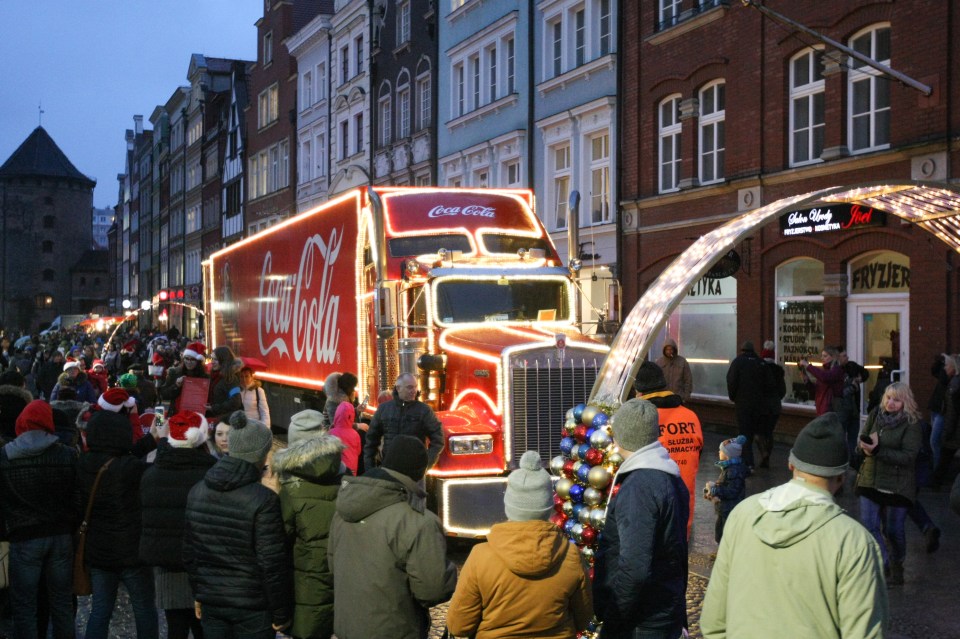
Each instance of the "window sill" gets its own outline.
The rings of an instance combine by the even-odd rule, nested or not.
[[[614,69],[616,65],[616,54],[609,54],[593,60],[539,84],[537,89],[542,97],[553,90],[566,88],[567,85],[580,80],[587,80],[593,74]]]
[[[490,103],[449,121],[446,124],[448,130],[452,131],[475,121],[480,121],[486,116],[498,114],[503,109],[514,106],[519,102],[519,96],[516,92],[491,103]]]
[[[401,55],[410,51],[412,46],[412,42],[408,39],[393,49],[392,53],[395,58]]]
[[[667,42],[724,17],[729,8],[725,0],[721,0],[721,3],[716,6],[705,9],[695,14],[688,14],[686,18],[682,15],[676,24],[669,26],[645,39],[646,43],[656,46]]]
[[[467,0],[462,5],[451,12],[447,17],[448,22],[452,23],[464,17],[473,10],[481,7],[483,3],[483,0]],[[443,2],[448,0],[439,0]]]

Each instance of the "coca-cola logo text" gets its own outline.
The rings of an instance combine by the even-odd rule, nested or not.
[[[331,294],[334,268],[343,242],[343,230],[333,229],[326,241],[318,234],[309,237],[304,244],[297,273],[273,274],[273,254],[269,250],[264,257],[259,291],[257,325],[260,354],[266,355],[275,349],[280,356],[291,356],[295,362],[334,363],[337,353],[340,334],[338,323],[340,296]]]
[[[456,206],[447,207],[439,205],[431,209],[428,214],[428,218],[435,218],[449,216],[469,216],[495,218],[495,208],[480,205]]]

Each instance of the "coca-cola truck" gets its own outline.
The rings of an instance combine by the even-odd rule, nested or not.
[[[358,375],[362,411],[371,416],[382,391],[391,391],[399,373],[412,372],[420,379],[421,399],[431,406],[443,424],[446,445],[426,480],[447,534],[479,537],[504,518],[502,500],[507,476],[526,449],[538,450],[546,461],[559,452],[565,410],[588,397],[608,347],[581,334],[576,310],[576,259],[572,269],[564,266],[534,211],[534,196],[529,190],[376,187],[355,190],[213,254],[204,264],[207,334],[210,347],[228,345],[239,355],[262,359],[267,368],[258,374],[267,391],[274,428],[284,429],[292,414],[308,407],[321,408],[320,393],[328,373],[350,371]]]

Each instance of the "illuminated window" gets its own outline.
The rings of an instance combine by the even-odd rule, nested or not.
[[[822,70],[823,50],[806,50],[791,60],[790,71],[790,163],[795,166],[819,161],[824,145],[825,117],[825,88]]]
[[[800,258],[778,265],[776,272],[776,329],[777,361],[782,365],[795,363],[804,356],[817,362],[824,345],[824,318],[823,283],[824,267],[821,261],[810,258]],[[813,396],[798,368],[794,366],[785,366],[787,374],[787,396],[782,400],[786,403],[813,405]]]
[[[700,183],[704,184],[722,180],[724,176],[725,130],[725,83],[721,81],[709,85],[700,91],[700,115],[699,120],[700,142]]]
[[[850,148],[852,152],[862,152],[888,147],[890,140],[890,120],[891,116],[890,95],[890,79],[862,62],[850,56],[849,60],[850,70],[848,76],[849,98],[849,126]],[[890,65],[891,47],[890,28],[887,24],[873,27],[853,37],[849,44],[854,50],[884,65]]]

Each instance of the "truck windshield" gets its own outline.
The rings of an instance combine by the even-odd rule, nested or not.
[[[436,286],[438,320],[443,323],[454,323],[565,320],[569,319],[568,287],[563,279],[504,279],[468,281],[464,280],[439,281]]]

